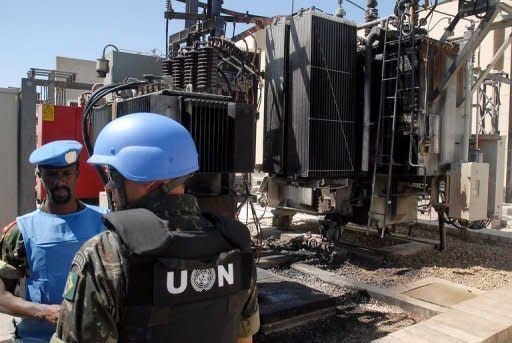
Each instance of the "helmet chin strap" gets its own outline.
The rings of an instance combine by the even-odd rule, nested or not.
[[[111,183],[111,186],[117,190],[119,198],[119,203],[115,202],[115,209],[114,206],[114,202],[112,198],[112,192],[106,190],[107,196],[109,209],[113,211],[123,210],[127,208],[126,195],[125,187],[124,182],[125,178],[117,170],[113,168],[109,168],[107,172],[109,179],[108,183]],[[106,187],[107,189],[110,187]]]

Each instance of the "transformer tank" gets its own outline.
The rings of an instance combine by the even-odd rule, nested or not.
[[[439,40],[431,39],[423,26],[424,22],[410,13],[418,13],[417,2],[398,2],[393,16],[358,26],[346,20],[309,10],[275,22],[266,28],[265,131],[263,170],[269,174],[268,196],[270,205],[275,206],[276,223],[288,222],[294,213],[302,211],[323,215],[341,224],[350,221],[376,228],[383,235],[396,224],[416,222],[418,206],[436,209],[440,219],[440,247],[444,248],[444,221],[467,227],[484,227],[495,214],[495,205],[488,207],[488,194],[493,194],[492,205],[499,189],[490,190],[489,167],[492,171],[504,169],[503,162],[498,162],[494,153],[482,160],[470,145],[474,79],[470,54],[482,40],[500,8],[499,4],[491,1],[488,6],[476,6],[469,12],[466,2],[461,4],[456,22],[463,16],[478,15],[482,19],[478,27],[469,29],[465,39],[456,44],[443,37]]]

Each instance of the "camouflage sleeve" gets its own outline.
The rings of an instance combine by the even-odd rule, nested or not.
[[[239,337],[243,338],[250,337],[256,334],[260,327],[260,320],[258,302],[257,296],[256,277],[256,268],[254,267],[253,271],[252,286],[250,290],[249,297],[246,303],[245,303],[240,324],[240,330]]]
[[[117,325],[119,321],[121,308],[121,300],[125,292],[127,271],[123,269],[126,263],[122,263],[123,258],[121,254],[120,242],[117,235],[109,231],[105,231],[86,242],[75,256],[64,292],[63,310],[61,312],[56,332],[51,342],[105,342],[114,343],[118,341]]]
[[[1,233],[0,244],[0,277],[4,279],[17,280],[28,275],[28,265],[26,255],[25,247],[22,235],[18,227],[15,222],[5,226]]]

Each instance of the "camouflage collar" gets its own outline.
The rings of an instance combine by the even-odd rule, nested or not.
[[[197,200],[193,195],[187,194],[168,194],[159,189],[155,189],[142,199],[135,204],[129,207],[132,208],[144,208],[149,210],[162,219],[171,220],[177,217],[186,217],[199,220],[200,209]]]

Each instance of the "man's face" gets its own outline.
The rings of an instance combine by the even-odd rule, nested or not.
[[[61,168],[40,168],[39,172],[47,194],[48,201],[61,205],[74,200],[74,192],[79,173],[77,165],[72,165],[72,166]]]
[[[111,210],[120,210],[126,205],[121,199],[121,192],[124,192],[124,183],[125,179],[116,169],[105,165],[104,169],[108,179],[108,181],[105,187],[106,192],[110,195],[111,205],[112,206]]]

